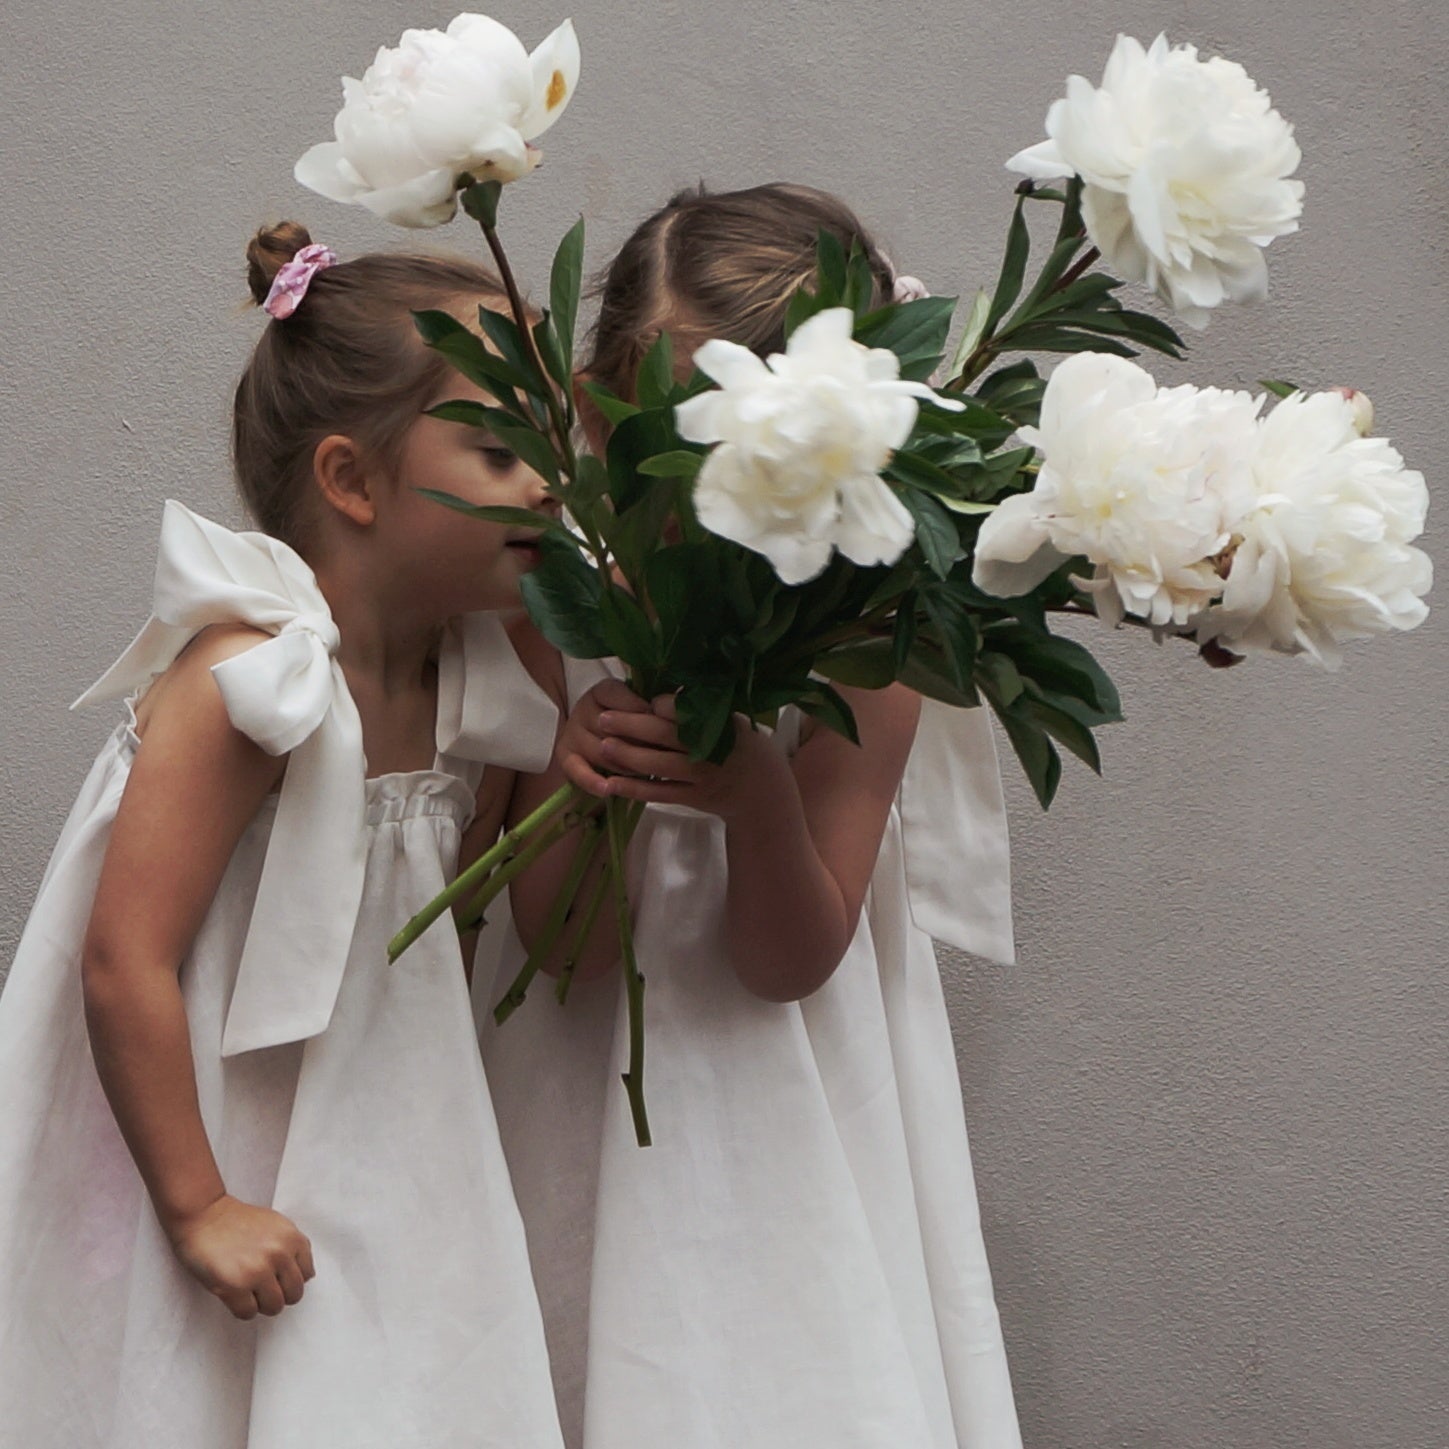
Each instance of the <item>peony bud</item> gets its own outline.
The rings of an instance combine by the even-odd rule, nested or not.
[[[1368,437],[1373,430],[1374,420],[1374,408],[1367,394],[1351,387],[1339,386],[1329,390],[1345,399],[1350,405],[1353,411],[1353,421],[1356,430],[1361,437]]]

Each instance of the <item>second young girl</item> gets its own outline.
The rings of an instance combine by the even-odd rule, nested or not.
[[[472,265],[422,256],[369,256],[341,264],[290,224],[261,233],[249,249],[253,291],[271,317],[235,394],[234,451],[240,488],[262,532],[232,533],[174,503],[166,505],[152,621],[88,698],[127,697],[126,715],[94,765],[53,855],[0,1005],[0,1441],[27,1449],[547,1449],[560,1441],[536,1297],[471,1026],[457,935],[442,921],[391,967],[387,939],[446,883],[478,799],[480,837],[497,831],[516,767],[542,768],[555,722],[486,610],[515,608],[537,531],[467,521],[418,495],[421,488],[547,512],[542,481],[488,434],[423,415],[444,398],[479,395],[418,342],[410,310],[501,305],[494,278]]]
[[[555,685],[569,713],[550,774],[521,786],[518,810],[566,777],[594,792],[649,802],[632,851],[635,939],[646,987],[647,1090],[655,1145],[639,1149],[619,1081],[629,1046],[618,972],[581,969],[564,1010],[540,989],[499,1029],[482,1013],[482,1040],[502,1135],[530,1242],[569,1449],[1017,1449],[1020,1439],[982,1239],[952,1042],[931,936],[1000,960],[1012,957],[1004,821],[994,748],[984,711],[947,711],[904,690],[850,691],[861,747],[786,710],[773,736],[743,728],[724,766],[691,763],[679,744],[670,700],[641,701],[599,665],[562,661]],[[660,331],[671,332],[681,365],[708,336],[779,352],[789,297],[813,276],[820,228],[867,251],[880,303],[902,293],[893,269],[842,203],[803,187],[768,186],[738,194],[680,196],[631,236],[607,274],[592,374],[627,396],[636,365]],[[474,986],[485,1009],[511,980],[524,950],[516,933],[484,939]],[[520,879],[513,901],[523,939],[537,931],[567,858]]]

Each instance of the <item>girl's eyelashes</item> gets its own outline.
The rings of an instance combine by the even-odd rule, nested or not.
[[[518,456],[514,450],[494,441],[484,443],[479,450],[490,467],[496,471],[503,472],[510,471],[519,461]]]

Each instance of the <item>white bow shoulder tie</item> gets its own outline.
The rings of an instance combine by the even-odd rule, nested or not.
[[[272,755],[290,755],[222,1041],[224,1057],[310,1037],[324,1030],[331,1019],[355,927],[367,863],[365,761],[360,720],[336,656],[339,633],[311,569],[290,547],[262,533],[231,533],[172,500],[165,507],[151,618],[131,646],[75,706],[122,697],[144,687],[171,664],[197,631],[214,623],[239,622],[270,632],[274,637],[213,667],[232,724]],[[525,770],[542,770],[552,749],[557,710],[523,669],[496,615],[470,615],[451,624],[439,664],[438,752]]]

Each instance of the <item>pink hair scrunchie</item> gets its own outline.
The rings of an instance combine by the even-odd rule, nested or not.
[[[302,248],[277,271],[262,307],[272,318],[280,320],[291,316],[305,296],[315,274],[338,263],[337,255],[328,246],[314,243]]]

